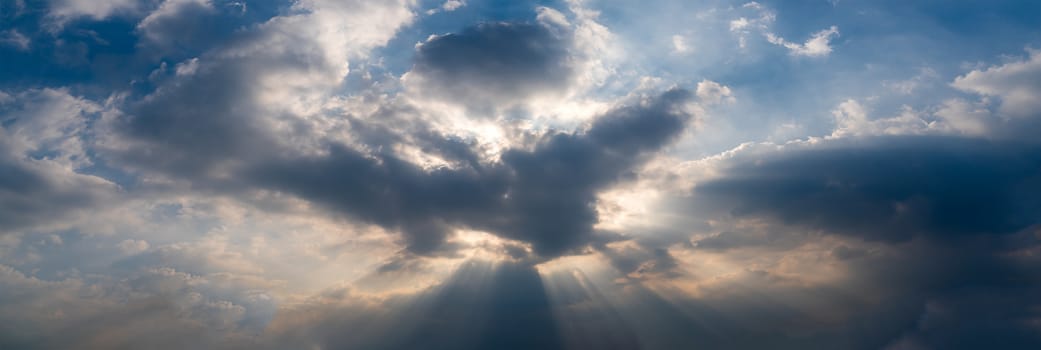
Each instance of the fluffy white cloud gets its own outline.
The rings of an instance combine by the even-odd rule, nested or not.
[[[959,135],[1000,139],[1031,140],[1034,136],[1028,131],[1038,126],[1041,121],[1037,112],[1041,107],[1035,96],[1041,93],[1041,85],[1036,82],[1041,79],[1041,54],[1032,51],[1028,58],[973,71],[957,77],[949,85],[959,90],[976,94],[980,98],[948,98],[918,110],[905,105],[898,115],[890,117],[872,116],[865,102],[850,99],[841,103],[832,111],[836,124],[833,138],[845,135],[885,135],[936,134]],[[923,69],[918,75],[906,80],[883,84],[901,95],[909,95],[926,81],[936,78],[937,73],[930,69]]]
[[[740,17],[729,22],[729,29],[731,33],[738,35],[740,48],[746,48],[748,35],[754,32],[759,32],[770,43],[787,48],[792,56],[823,57],[829,55],[832,50],[830,43],[834,38],[839,36],[838,26],[832,26],[812,34],[804,43],[792,42],[772,32],[771,27],[777,18],[775,12],[756,2],[750,2],[743,5],[740,9],[756,13],[757,17]]]
[[[453,11],[466,5],[466,1],[456,0],[447,0],[446,2],[442,4],[441,8],[446,11]]]
[[[773,33],[768,32],[764,34],[769,42],[789,49],[790,53],[795,56],[820,57],[826,56],[832,52],[832,48],[829,41],[840,35],[837,26],[831,26],[830,28],[822,30],[813,34],[806,42],[802,44],[791,42]]]
[[[859,101],[848,98],[831,111],[835,122],[835,129],[829,137],[838,138],[853,136],[906,135],[945,135],[987,136],[993,132],[997,121],[986,109],[973,106],[962,100],[954,99],[948,100],[939,106],[926,111],[915,110],[909,106],[904,105],[896,116],[872,116],[868,107]]]
[[[681,35],[677,34],[672,36],[673,51],[678,54],[688,53],[693,49],[688,42],[687,38]]]
[[[138,10],[138,8],[145,3],[137,0],[95,0],[91,1],[73,0],[50,0],[48,16],[53,18],[59,26],[68,21],[81,17],[89,17],[96,20],[103,19],[121,11],[125,11],[129,12]]]
[[[96,119],[103,107],[95,103],[70,95],[67,90],[43,89],[24,91],[8,97],[8,102],[0,101],[0,116],[7,124],[0,131],[0,143],[5,145],[6,151],[19,157],[29,157],[56,163],[70,169],[79,168],[90,164],[90,159],[85,152],[84,137],[89,119]]]
[[[935,114],[943,122],[950,126],[951,129],[961,131],[968,135],[984,135],[991,130],[997,120],[987,108],[959,99],[950,99],[943,102],[943,104],[936,110]]]
[[[772,11],[766,9],[757,2],[750,2],[743,5],[741,8],[753,11],[758,16],[749,18],[743,16],[729,21],[729,29],[731,33],[738,35],[739,43],[739,48],[746,48],[748,44],[748,37],[753,31],[768,32],[770,27],[776,18],[776,14]]]
[[[729,87],[710,80],[703,80],[697,84],[696,94],[700,100],[708,105],[712,105],[726,102],[733,103],[735,100]]]
[[[1006,115],[1016,118],[1039,117],[1041,109],[1041,58],[1041,50],[1031,50],[1027,58],[1007,63],[1002,65],[989,67],[983,70],[974,70],[965,75],[956,78],[951,85],[960,90],[1000,99],[1000,111]]]

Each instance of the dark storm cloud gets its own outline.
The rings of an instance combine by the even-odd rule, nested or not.
[[[571,39],[562,37],[542,25],[521,23],[485,23],[467,29],[462,32],[434,37],[417,48],[412,74],[418,74],[427,93],[462,104],[485,106],[487,98],[500,103],[511,103],[533,95],[564,90],[574,72],[567,57]]]
[[[282,190],[326,205],[345,214],[389,228],[402,230],[411,248],[419,252],[430,252],[438,248],[452,227],[465,227],[489,231],[502,237],[531,243],[539,255],[556,256],[589,243],[593,235],[593,226],[598,220],[594,206],[597,192],[621,180],[634,176],[631,172],[650,154],[664,146],[680,133],[691,116],[682,109],[692,96],[686,90],[671,90],[640,105],[617,108],[598,118],[587,131],[572,133],[552,133],[545,136],[533,150],[506,150],[498,163],[453,169],[443,168],[427,171],[386,153],[370,156],[342,146],[332,146],[328,156],[306,159],[280,159],[251,170],[248,176],[262,186]]]
[[[987,348],[1028,349],[1041,343],[1041,333],[1032,324],[1041,318],[1041,272],[1035,254],[1041,247],[1036,231],[1041,220],[1041,148],[1028,144],[958,138],[918,137],[879,137],[875,138],[827,141],[817,144],[739,156],[718,178],[699,184],[693,194],[696,206],[735,219],[770,223],[769,232],[758,234],[725,232],[696,242],[697,249],[752,249],[767,255],[771,249],[789,250],[800,245],[797,240],[814,240],[806,231],[837,235],[858,244],[866,242],[877,246],[869,250],[840,245],[830,254],[844,263],[849,271],[841,286],[863,292],[875,299],[877,311],[853,314],[840,327],[830,330],[807,325],[811,338],[785,337],[776,343],[807,347],[875,348],[889,346],[962,349]],[[729,297],[712,301],[713,305],[752,305],[750,300]],[[841,292],[830,290],[808,291],[824,302],[831,298],[843,298]],[[792,311],[764,309],[759,318],[780,317]],[[846,307],[863,301],[846,300],[838,304]],[[766,323],[769,329],[781,328],[780,323]],[[865,329],[855,324],[873,325]]]
[[[937,237],[960,235],[1013,233],[1039,222],[1041,211],[1041,147],[986,141],[949,138],[881,138],[861,144],[826,146],[811,150],[765,155],[759,159],[730,166],[722,178],[698,184],[695,195],[703,201],[724,204],[734,217],[767,216],[784,223],[872,240],[901,241],[917,236]]]
[[[533,243],[536,249],[554,255],[581,244],[590,239],[593,224],[598,221],[594,207],[596,193],[620,180],[635,178],[634,169],[650,154],[657,151],[680,134],[691,117],[682,107],[693,97],[687,90],[672,90],[640,106],[633,106],[616,109],[599,118],[585,134],[558,134],[547,137],[533,152],[512,150],[503,153],[502,160],[512,173],[510,186],[505,194],[503,221],[497,223],[492,230],[503,236]]]

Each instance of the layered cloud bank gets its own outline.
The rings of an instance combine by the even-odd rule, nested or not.
[[[1041,344],[1041,104],[1041,18],[1041,6],[1029,1],[967,2],[945,6],[913,2],[788,4],[783,2],[575,1],[175,1],[17,1],[0,3],[0,344],[0,349],[358,348],[567,349],[808,349],[1033,349]]]

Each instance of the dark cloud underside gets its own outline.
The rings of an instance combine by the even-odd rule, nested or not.
[[[597,220],[594,204],[597,192],[623,179],[651,153],[663,147],[680,133],[691,116],[683,111],[684,104],[690,102],[691,94],[683,90],[673,90],[637,106],[621,107],[602,116],[585,132],[569,133],[552,133],[543,137],[534,150],[507,150],[497,163],[457,169],[439,169],[428,172],[390,155],[367,156],[343,147],[334,147],[329,157],[289,160],[263,165],[248,174],[261,185],[283,190],[323,203],[348,215],[390,228],[402,230],[411,248],[418,252],[432,252],[443,242],[448,230],[453,227],[485,230],[503,237],[531,243],[539,255],[556,256],[589,243]]]
[[[881,138],[850,146],[841,145],[798,152],[764,155],[759,160],[737,164],[729,168],[726,177],[700,184],[696,191],[699,197],[728,206],[732,216],[768,216],[784,223],[872,240],[901,241],[917,236],[938,237],[958,235],[1014,233],[1037,223],[1041,208],[1041,199],[1036,194],[1041,192],[1041,150],[1034,146],[969,139],[924,137],[920,138]]]
[[[568,83],[574,72],[569,56],[570,39],[563,37],[543,25],[522,23],[484,23],[461,32],[434,37],[417,48],[412,74],[417,74],[426,93],[464,105],[487,107],[488,103],[503,105],[521,101],[532,95],[558,93],[568,88]]]

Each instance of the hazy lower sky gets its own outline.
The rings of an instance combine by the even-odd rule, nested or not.
[[[1041,345],[1041,5],[1037,0],[803,0],[793,1],[663,0],[0,0],[0,349],[1039,349]]]

